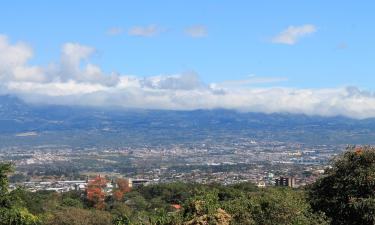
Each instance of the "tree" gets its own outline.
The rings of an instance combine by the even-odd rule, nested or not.
[[[183,214],[185,223],[182,223],[186,225],[207,224],[216,224],[229,225],[231,220],[231,216],[224,210],[220,206],[217,192],[213,191],[200,196],[196,196],[188,200],[188,201],[184,208]]]
[[[100,209],[104,209],[105,205],[105,194],[104,189],[107,185],[107,181],[108,182],[106,179],[99,176],[96,177],[96,178],[92,180],[88,183],[87,192],[87,199],[93,204],[95,208]]]
[[[13,168],[12,164],[8,163],[0,163],[0,207],[9,207],[10,205],[9,195],[8,188],[9,184],[8,177],[9,173],[13,172]]]
[[[10,197],[12,204],[12,206],[17,207],[22,207],[26,208],[33,214],[42,214],[54,210],[58,207],[61,200],[61,196],[57,192],[53,191],[47,191],[43,190],[43,191],[32,192],[20,187],[10,192]]]
[[[0,225],[35,225],[39,223],[39,218],[28,212],[29,211],[25,208],[13,206],[8,189],[8,176],[13,170],[13,165],[9,163],[0,163]]]
[[[346,152],[339,156],[332,164],[332,168],[326,170],[324,176],[316,181],[309,189],[309,198],[312,208],[316,211],[322,211],[332,219],[331,225],[344,225],[348,224],[355,225],[375,224],[375,148],[368,146],[361,147],[349,146]]]
[[[0,225],[36,225],[40,223],[39,218],[28,212],[29,211],[25,208],[17,208],[19,207],[5,208],[1,207],[0,210]]]
[[[287,188],[267,188],[269,189],[248,193],[244,193],[236,198],[225,202],[224,204],[224,208],[232,217],[231,224],[237,225],[253,225],[257,224],[264,225],[278,224],[283,225],[295,224],[312,225],[319,225],[328,224],[326,218],[320,213],[313,213],[305,197],[303,190],[298,190]]]
[[[120,178],[116,180],[117,187],[118,187],[113,193],[114,198],[118,201],[122,200],[124,194],[131,191],[130,185],[129,184],[129,180],[125,179],[122,179]]]
[[[79,208],[83,208],[83,204],[79,199],[75,199],[71,198],[67,197],[69,198],[64,198],[62,201],[61,205],[63,206],[72,207]]]

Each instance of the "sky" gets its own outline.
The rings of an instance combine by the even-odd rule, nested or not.
[[[0,94],[15,94],[30,102],[54,104],[83,105],[111,107],[190,110],[220,108],[271,113],[276,112],[302,113],[310,115],[332,116],[341,115],[357,118],[375,117],[375,68],[374,64],[375,56],[375,2],[369,0],[359,1],[276,1],[221,1],[217,0],[166,1],[85,1],[81,0],[53,2],[49,1],[14,1],[2,1],[0,12]]]

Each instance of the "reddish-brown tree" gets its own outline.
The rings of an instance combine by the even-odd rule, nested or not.
[[[116,180],[117,186],[118,188],[114,191],[113,195],[116,200],[120,201],[123,197],[124,194],[131,191],[131,189],[129,185],[129,180],[125,179],[122,179],[120,178]]]
[[[105,205],[105,194],[104,189],[107,185],[108,181],[105,178],[98,176],[97,177],[90,181],[89,181],[87,189],[87,199],[93,203],[95,208],[100,209],[104,209]]]

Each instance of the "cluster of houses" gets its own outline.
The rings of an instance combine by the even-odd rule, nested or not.
[[[13,190],[20,186],[32,192],[41,191],[55,191],[60,193],[64,192],[75,191],[85,191],[87,188],[91,180],[87,179],[88,180],[77,180],[55,181],[36,181],[24,182],[20,184],[11,184],[9,189]],[[148,185],[150,180],[142,179],[128,179],[128,184],[130,188],[142,185]],[[116,188],[116,182],[110,180],[105,184],[104,191],[107,193],[112,193],[113,189]]]

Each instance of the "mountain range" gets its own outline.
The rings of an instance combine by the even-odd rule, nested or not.
[[[296,142],[308,144],[375,144],[375,119],[358,120],[339,116],[335,117],[310,116],[299,114],[275,113],[271,114],[259,113],[245,113],[232,110],[217,109],[211,110],[178,111],[166,110],[116,109],[70,106],[33,104],[27,103],[15,96],[5,95],[0,97],[0,147],[9,146],[32,146],[37,145],[64,144],[78,147],[93,146],[156,145],[169,144],[217,142],[229,141],[233,142],[242,138]]]

